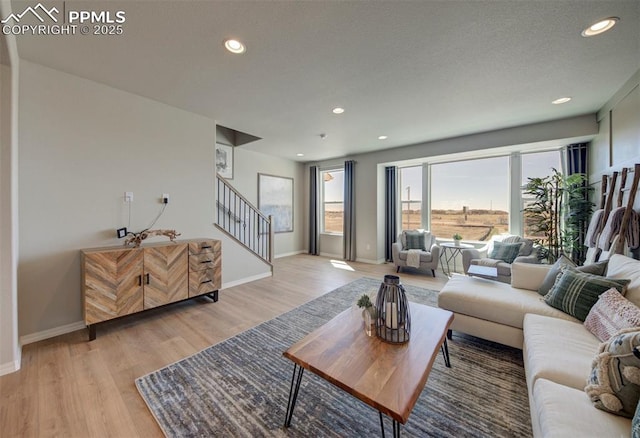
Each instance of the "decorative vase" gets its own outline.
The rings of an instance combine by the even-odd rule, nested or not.
[[[461,240],[457,239],[454,239],[454,245],[456,246],[460,246],[460,244]]]
[[[375,319],[372,314],[370,308],[365,308],[362,313],[362,317],[364,322],[364,326],[365,332],[368,336],[372,336],[375,331]]]
[[[411,324],[409,307],[404,288],[401,284],[399,276],[391,275],[385,275],[384,280],[379,289],[376,300],[377,317],[375,319],[376,335],[384,341],[395,344],[400,344],[408,342],[410,337],[410,326]]]

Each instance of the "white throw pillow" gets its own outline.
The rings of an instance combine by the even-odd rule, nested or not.
[[[552,265],[544,264],[523,263],[518,262],[511,264],[511,286],[515,288],[537,291],[543,282]]]

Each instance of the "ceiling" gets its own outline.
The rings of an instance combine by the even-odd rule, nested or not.
[[[596,112],[640,67],[640,1],[542,0],[516,1],[181,1],[44,2],[72,10],[125,11],[124,35],[17,36],[18,52],[21,58],[118,88],[214,119],[218,123],[263,139],[241,147],[300,161],[314,161]],[[617,27],[602,35],[584,39],[580,34],[584,27],[608,16],[621,17]],[[238,56],[224,51],[222,41],[233,36],[245,42],[248,52]],[[36,2],[12,1],[13,12],[19,12]],[[551,100],[568,95],[574,99],[565,105],[551,105]],[[331,110],[337,106],[345,107],[345,113],[336,116]],[[388,135],[388,140],[378,140],[379,135]]]

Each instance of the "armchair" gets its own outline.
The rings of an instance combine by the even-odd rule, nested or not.
[[[428,231],[404,231],[398,236],[397,240],[392,246],[393,263],[396,267],[396,272],[400,272],[401,268],[408,266],[423,269],[430,269],[434,278],[435,276],[435,270],[438,266],[440,255],[440,248],[436,243],[436,238]],[[424,237],[424,245],[415,245],[415,238],[419,238],[420,243]]]
[[[533,241],[519,236],[509,235],[502,235],[498,236],[494,236],[483,248],[462,250],[462,257],[464,272],[467,273],[471,265],[479,265],[497,267],[497,277],[490,278],[506,283],[511,283],[511,264],[516,262],[523,263],[540,263],[537,256],[537,250],[533,245]],[[508,257],[501,257],[505,254],[498,255],[494,249],[496,241],[502,244],[521,244],[517,253],[514,258]],[[497,245],[504,249],[506,245]],[[493,256],[497,258],[491,258]]]

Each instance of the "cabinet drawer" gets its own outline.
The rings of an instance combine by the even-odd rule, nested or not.
[[[189,255],[189,271],[191,272],[200,271],[208,269],[211,269],[215,267],[215,259],[213,254],[207,253],[202,254],[194,255]]]
[[[215,269],[201,270],[203,271],[191,272],[189,275],[189,297],[200,295],[212,292],[219,289],[220,285],[219,286],[220,278],[216,279]]]
[[[189,254],[195,254],[212,253],[220,250],[220,241],[214,240],[205,240],[201,241],[189,242]]]

